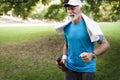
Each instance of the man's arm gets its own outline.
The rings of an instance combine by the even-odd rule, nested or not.
[[[67,57],[68,45],[65,43],[63,46],[63,55],[61,60],[60,58],[61,61],[60,62],[56,62],[57,65],[59,69],[63,70],[61,71],[66,71],[67,69],[65,66],[65,64]]]
[[[101,55],[107,51],[110,47],[110,46],[107,40],[105,39],[99,43],[99,47],[94,50],[95,55],[97,56]]]
[[[64,43],[63,47],[63,51],[62,62],[65,64],[67,57],[68,47],[67,43]]]
[[[63,48],[63,55],[67,55],[68,47],[67,43],[64,43]]]
[[[99,42],[99,46],[94,50],[94,53],[91,53],[87,54],[89,53],[84,53],[84,55],[81,55],[82,59],[86,62],[90,62],[93,58],[94,56],[98,56],[101,55],[107,51],[110,47],[110,46],[107,40],[105,39]]]

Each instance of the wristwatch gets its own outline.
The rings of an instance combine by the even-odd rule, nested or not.
[[[93,50],[92,55],[93,53],[93,58],[96,58],[97,56]]]

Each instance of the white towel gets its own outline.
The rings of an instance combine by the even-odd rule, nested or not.
[[[98,24],[94,21],[82,13],[81,15],[84,20],[86,24],[88,33],[90,37],[91,42],[94,42],[99,40],[101,34],[102,36],[103,34]],[[68,21],[66,22],[61,25],[59,25],[55,27],[58,34],[62,34],[64,29],[64,27],[66,27],[69,23],[70,25],[71,21]]]

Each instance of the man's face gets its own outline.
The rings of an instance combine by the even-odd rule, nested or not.
[[[73,21],[77,19],[81,14],[81,8],[78,6],[68,6],[67,9],[67,11],[69,19],[71,19]]]

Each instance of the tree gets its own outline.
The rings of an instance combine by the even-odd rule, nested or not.
[[[64,20],[66,18],[66,12],[65,12],[66,11],[65,8],[63,7],[63,4],[64,4],[64,0],[60,0],[61,2],[60,4],[53,4],[48,7],[48,10],[47,13],[44,16],[45,19],[56,20],[56,21],[61,21],[61,20]],[[45,1],[43,0],[44,1],[44,3],[47,3],[44,5],[49,4],[50,0],[45,0]],[[45,2],[45,1],[47,1]]]
[[[82,11],[90,17],[97,21],[115,21],[120,20],[120,0],[81,0],[82,2],[84,1],[85,3],[85,5],[83,7],[84,10]],[[20,16],[24,18],[27,18],[25,17],[29,16],[30,12],[32,11],[33,7],[34,6],[39,2],[45,5],[49,5],[49,3],[53,0],[0,0],[0,14],[6,13],[10,10],[12,10],[15,15]],[[60,14],[62,15],[66,13],[65,12],[64,8],[62,8],[63,4],[69,1],[70,0],[60,0],[61,2],[62,3],[58,4],[62,6],[58,8],[51,6],[48,7],[54,7],[52,8],[47,8],[52,10],[48,10],[48,12],[45,18],[47,17],[51,19],[50,15],[53,15],[53,12],[54,14],[56,10],[56,14],[61,8],[61,11],[64,11]],[[47,16],[48,14],[49,16],[49,17]],[[55,17],[55,16],[52,16],[54,17]],[[58,18],[55,18],[57,19],[58,19]],[[57,17],[59,16],[56,16]]]
[[[118,21],[116,20],[120,19],[120,1],[118,0],[84,0],[86,3],[85,8],[84,6],[85,10],[84,8],[85,11],[84,12],[86,13],[95,20],[98,21]],[[104,14],[105,13],[107,14]],[[105,17],[106,16],[108,17]]]
[[[83,2],[84,1],[85,3],[85,5],[83,7],[84,10],[82,11],[86,14],[90,17],[97,21],[115,21],[120,20],[120,0],[84,0],[80,0]],[[65,0],[65,2],[68,2],[70,0]],[[110,7],[109,8],[109,9],[106,8]],[[105,13],[107,14],[102,14]]]
[[[36,3],[40,0],[1,0],[0,2],[0,6],[1,8],[0,9],[3,10],[3,13],[7,13],[8,11],[13,10],[13,13],[18,16],[20,16],[24,19],[29,15],[31,10],[32,10],[32,7],[36,5]]]
[[[47,5],[52,1],[50,0],[42,0],[41,3],[45,5]]]
[[[54,4],[52,5],[48,8],[48,12],[46,13],[44,17],[47,19],[51,19],[59,21],[64,20],[66,16],[65,9],[64,7],[63,9],[63,6],[59,4]]]
[[[116,21],[118,18],[120,21],[120,0],[112,0],[114,1],[110,0],[109,1],[109,3],[111,7],[111,15],[110,13],[112,21]]]
[[[99,21],[99,20],[101,17],[100,10],[99,6],[102,4],[102,0],[85,0],[85,5],[82,7],[84,8],[83,12],[92,18],[97,21]]]

